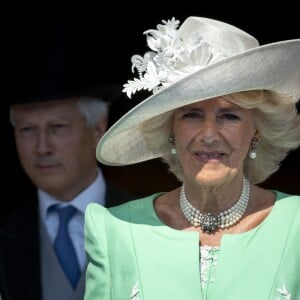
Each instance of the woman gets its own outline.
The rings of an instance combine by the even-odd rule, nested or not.
[[[136,55],[132,57],[133,67],[138,70],[139,77],[125,84],[124,89],[128,96],[142,89],[153,91],[153,95],[142,102],[117,121],[98,143],[96,154],[99,161],[109,165],[127,165],[159,157],[169,164],[171,170],[182,183],[181,187],[167,193],[158,193],[108,210],[97,205],[90,205],[86,212],[86,248],[89,258],[85,299],[179,299],[226,299],[300,299],[300,197],[261,188],[257,184],[263,181],[278,169],[280,163],[292,149],[296,149],[300,143],[300,123],[295,104],[300,97],[300,39],[259,46],[255,38],[235,27],[215,20],[190,16],[177,31],[178,23],[174,18],[157,26],[157,30],[146,30],[148,45],[152,49],[143,56]]]

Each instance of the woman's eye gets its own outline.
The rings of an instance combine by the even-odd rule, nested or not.
[[[223,115],[222,114],[221,118],[229,120],[240,120],[240,117],[239,116],[235,114],[228,113]]]
[[[201,117],[201,114],[200,114],[196,112],[188,112],[190,113],[185,113],[183,116],[183,118],[197,118]]]

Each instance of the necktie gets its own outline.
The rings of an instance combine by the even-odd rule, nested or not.
[[[68,232],[68,224],[70,220],[76,212],[76,208],[69,206],[63,207],[59,207],[56,205],[53,209],[57,212],[59,219],[59,229],[56,237],[54,243],[54,248],[56,252],[57,257],[65,274],[69,280],[74,289],[76,286],[81,273],[76,253]]]

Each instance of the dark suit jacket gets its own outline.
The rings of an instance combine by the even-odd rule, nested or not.
[[[0,231],[0,294],[3,300],[41,300],[40,258],[39,243],[39,211],[37,198],[36,195],[31,197],[32,201],[28,201],[14,210],[12,215],[2,225]],[[114,206],[135,198],[136,197],[113,186],[111,183],[107,183],[106,204],[105,206],[109,207]]]

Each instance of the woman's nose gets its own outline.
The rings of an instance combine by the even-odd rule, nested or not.
[[[206,144],[211,144],[219,140],[218,124],[217,124],[216,120],[215,120],[211,118],[207,118],[201,123],[201,127],[199,130],[199,136],[202,142],[203,142]]]

